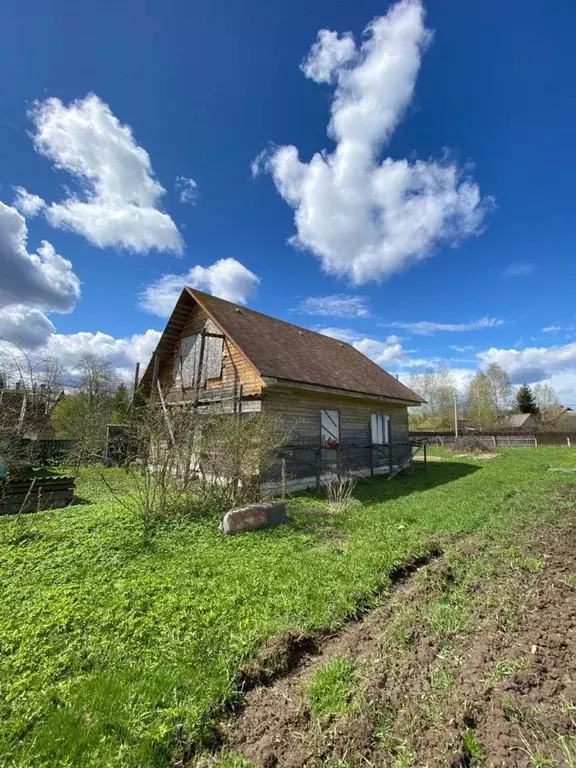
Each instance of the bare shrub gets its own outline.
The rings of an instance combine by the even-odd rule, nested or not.
[[[221,510],[225,508],[255,501],[260,495],[260,474],[265,471],[275,462],[278,451],[287,443],[290,432],[280,419],[259,412],[239,419],[233,415],[219,414],[203,415],[198,438],[197,478],[201,496],[213,507]]]
[[[221,513],[224,509],[255,500],[259,495],[259,473],[274,457],[275,452],[286,442],[289,434],[278,421],[263,414],[254,414],[243,418],[223,413],[205,414],[184,405],[169,406],[165,411],[157,400],[151,400],[134,411],[129,428],[129,438],[124,467],[126,475],[118,487],[113,484],[106,472],[102,471],[102,479],[117,501],[139,517],[145,539],[154,533],[156,523],[181,517]]]
[[[323,485],[327,498],[327,506],[329,510],[334,513],[344,512],[349,510],[358,505],[358,500],[354,498],[353,493],[356,487],[357,483],[356,479],[350,474],[340,474],[332,473],[324,480]]]
[[[468,435],[456,439],[452,447],[452,451],[463,453],[477,453],[475,454],[492,453],[496,450],[493,441],[484,437],[476,435]]]
[[[178,410],[169,421],[156,402],[141,407],[133,415],[129,425],[123,465],[124,475],[111,475],[102,464],[100,471],[100,479],[117,502],[140,519],[143,538],[148,539],[153,535],[157,525],[162,518],[176,517],[192,511],[194,500],[193,476],[194,472],[194,441],[196,426],[196,414],[189,410]]]

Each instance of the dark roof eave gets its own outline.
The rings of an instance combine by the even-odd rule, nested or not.
[[[282,379],[264,376],[263,380],[267,389],[272,389],[277,388],[282,389],[294,387],[314,391],[319,390],[328,393],[338,394],[351,397],[371,399],[382,402],[391,402],[413,406],[419,406],[427,401],[420,399],[397,398],[376,393],[332,387],[320,384],[292,379]]]

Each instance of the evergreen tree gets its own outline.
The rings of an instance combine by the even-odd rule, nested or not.
[[[531,388],[527,384],[523,384],[518,390],[516,394],[516,410],[521,413],[538,414],[538,409],[534,395]]]

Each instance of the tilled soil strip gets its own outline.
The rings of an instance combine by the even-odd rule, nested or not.
[[[472,539],[453,545],[445,558],[414,564],[402,575],[392,594],[360,621],[347,624],[336,637],[294,638],[280,679],[275,673],[247,676],[247,690],[238,711],[220,726],[218,753],[242,756],[259,768],[315,766],[457,766],[476,765],[544,768],[559,765],[576,765],[576,525],[568,521],[561,531],[545,528],[530,538],[529,550],[476,544]],[[307,683],[317,670],[337,658],[350,659],[356,671],[356,689],[347,716],[321,722],[311,719],[306,694]]]

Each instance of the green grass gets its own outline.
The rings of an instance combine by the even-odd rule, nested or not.
[[[462,749],[464,753],[472,762],[473,765],[484,758],[484,751],[474,732],[471,728],[467,728],[462,735]]]
[[[316,670],[308,682],[306,692],[310,714],[313,719],[320,720],[327,720],[332,717],[344,715],[350,711],[354,687],[353,680],[354,666],[350,660],[342,658],[336,658]]]
[[[525,659],[513,659],[496,662],[493,666],[487,678],[483,681],[484,685],[487,690],[494,687],[499,683],[504,681],[512,677],[519,672],[527,668],[529,662]]]
[[[387,583],[391,567],[429,548],[431,537],[479,528],[496,537],[500,527],[555,506],[554,484],[572,482],[571,476],[547,471],[550,466],[574,465],[576,453],[566,448],[510,449],[491,461],[447,458],[430,464],[428,472],[357,487],[358,507],[340,514],[323,513],[320,499],[305,496],[290,503],[290,525],[235,537],[221,537],[215,519],[184,521],[159,531],[151,544],[143,547],[138,522],[119,504],[102,498],[101,486],[90,472],[79,481],[79,495],[91,503],[0,522],[0,765],[20,768],[168,766],[191,746],[209,739],[214,719],[235,693],[237,670],[249,661],[266,638],[287,629],[309,630],[338,626],[345,618],[372,604]],[[441,629],[465,620],[466,609],[456,603],[434,617]]]

